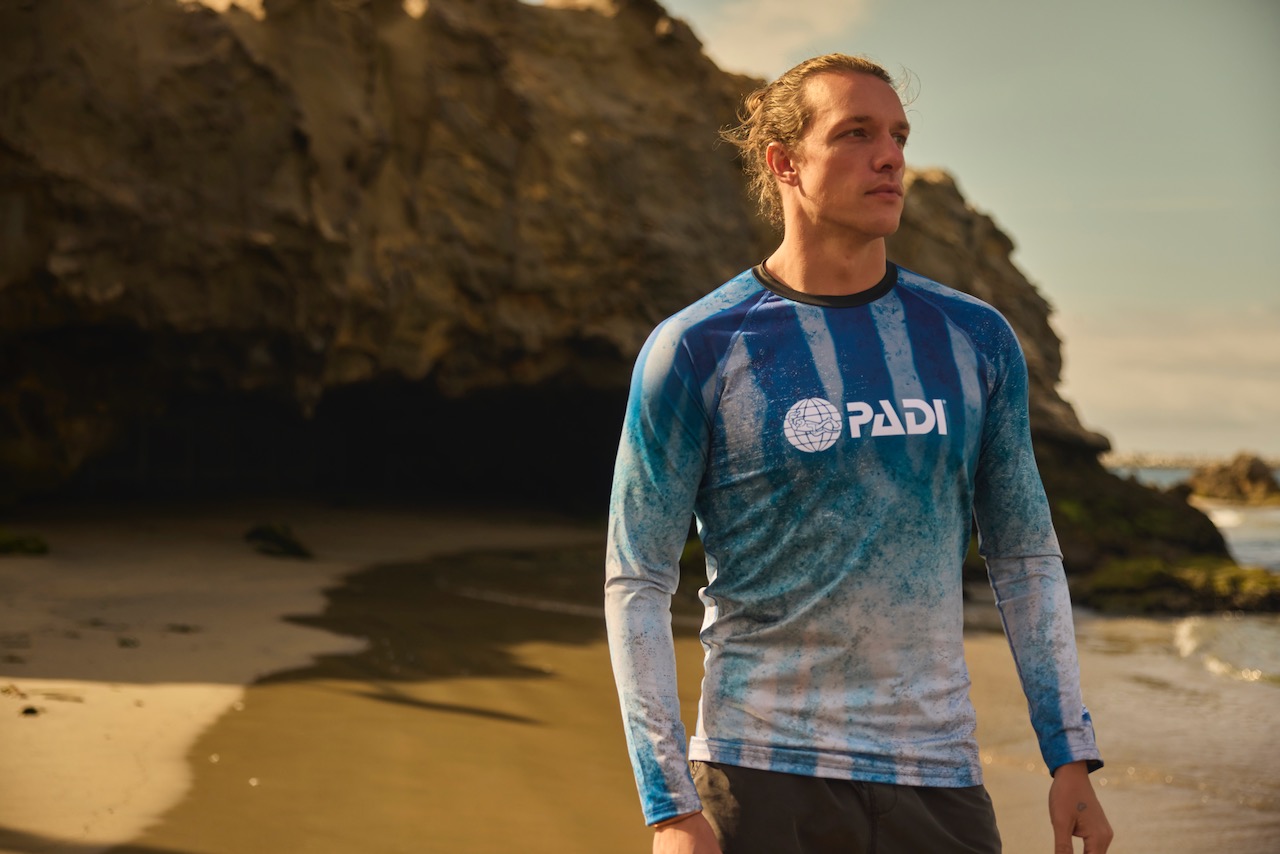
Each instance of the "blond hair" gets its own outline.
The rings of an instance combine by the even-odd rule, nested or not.
[[[810,78],[822,73],[854,73],[871,75],[898,89],[895,80],[881,65],[865,57],[838,53],[832,53],[806,60],[787,71],[772,82],[748,95],[738,113],[739,124],[721,131],[721,138],[739,148],[751,193],[756,197],[762,214],[777,227],[783,224],[781,195],[765,158],[769,143],[778,142],[793,151],[805,132],[812,117],[812,109],[805,95],[805,86]]]

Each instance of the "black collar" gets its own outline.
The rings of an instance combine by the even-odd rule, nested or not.
[[[785,299],[805,304],[828,307],[854,307],[868,304],[877,300],[891,291],[896,283],[898,276],[898,268],[893,262],[886,262],[886,272],[882,279],[871,288],[857,293],[845,295],[818,295],[798,291],[787,285],[768,271],[763,261],[751,269],[754,275],[766,289]]]

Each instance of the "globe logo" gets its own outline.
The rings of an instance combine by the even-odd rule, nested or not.
[[[842,424],[839,411],[828,401],[821,398],[807,398],[799,401],[792,406],[787,413],[784,425],[784,435],[793,446],[806,453],[822,451],[831,447],[842,432]]]

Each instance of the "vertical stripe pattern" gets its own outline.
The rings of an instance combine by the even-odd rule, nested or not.
[[[1029,441],[1026,366],[1012,330],[994,308],[905,270],[892,268],[889,288],[863,304],[817,305],[779,295],[748,270],[658,327],[638,357],[617,460],[611,504],[605,590],[610,646],[630,753],[647,822],[656,822],[700,806],[686,766],[690,758],[814,776],[960,788],[981,782],[962,643],[961,569],[974,519],[1046,763],[1098,758],[1090,720],[1080,697],[1069,604],[1058,547]],[[690,517],[696,517],[709,564],[702,638],[706,669],[696,731],[689,738],[680,722],[668,608]]]

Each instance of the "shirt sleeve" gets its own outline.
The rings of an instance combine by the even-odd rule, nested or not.
[[[688,768],[686,734],[680,717],[670,605],[679,581],[679,560],[692,519],[695,496],[705,468],[711,425],[682,335],[669,323],[656,329],[640,354],[635,367],[615,469],[610,508],[606,562],[605,605],[610,652],[622,710],[626,739],[646,821],[651,824],[702,808]]]
[[[1070,600],[1059,547],[1033,451],[1029,424],[1027,367],[1013,330],[1001,323],[999,340],[988,366],[988,404],[975,483],[975,513],[980,535],[980,550],[987,563],[989,576],[1044,760],[1051,772],[1072,761],[1089,760],[1090,771],[1102,766],[1089,713],[1083,704]]]

